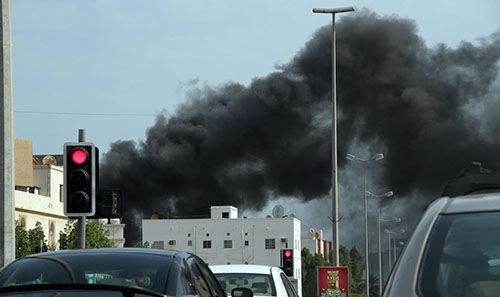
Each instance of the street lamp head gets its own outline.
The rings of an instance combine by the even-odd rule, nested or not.
[[[380,160],[384,158],[384,156],[382,153],[378,153],[380,154],[377,154],[367,158],[360,158],[352,154],[346,154],[346,159],[351,160],[351,161],[354,160],[365,162],[372,161],[376,161]]]
[[[393,191],[389,191],[383,194],[378,195],[373,193],[369,191],[366,191],[366,194],[373,197],[377,198],[386,197],[390,197],[394,195]]]
[[[348,7],[345,7],[332,9],[318,8],[313,8],[313,13],[333,13],[331,14],[339,13],[350,12],[355,11],[355,8],[352,6]]]
[[[380,219],[378,220],[380,224],[381,223],[397,223],[401,222],[401,218],[396,218],[392,219]]]
[[[402,229],[398,231],[390,231],[392,230],[385,229],[385,233],[394,234],[401,233],[405,233],[405,229]]]

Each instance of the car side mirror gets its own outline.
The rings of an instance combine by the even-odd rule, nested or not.
[[[242,287],[238,287],[231,290],[231,297],[253,297],[253,292],[251,289]]]

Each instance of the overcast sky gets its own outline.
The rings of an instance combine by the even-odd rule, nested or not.
[[[419,1],[395,0],[341,1],[272,0],[235,1],[231,0],[176,1],[158,0],[138,1],[106,0],[66,1],[58,0],[16,0],[11,2],[13,51],[15,138],[33,141],[33,154],[61,154],[64,142],[78,141],[78,128],[87,130],[87,140],[95,143],[103,153],[108,151],[110,144],[118,140],[141,141],[159,113],[174,114],[178,104],[184,102],[190,86],[217,86],[230,81],[247,85],[255,78],[274,72],[276,65],[288,63],[320,27],[331,24],[331,15],[312,13],[312,8],[328,8],[354,6],[359,10],[367,8],[380,15],[394,15],[415,20],[421,34],[429,47],[442,42],[452,47],[464,40],[473,42],[498,30],[500,26],[500,2],[496,0],[457,1],[453,0],[423,0]]]
[[[400,0],[333,1],[311,0],[258,0],[246,1],[224,0],[183,1],[155,0],[96,0],[74,1],[52,0],[11,0],[12,30],[15,138],[33,141],[33,154],[63,154],[63,143],[78,141],[78,129],[87,130],[87,140],[95,143],[102,153],[109,151],[111,144],[120,140],[132,140],[138,143],[144,139],[148,128],[153,127],[157,114],[174,115],[178,105],[186,102],[187,94],[194,87],[216,87],[232,81],[247,86],[256,78],[264,77],[276,70],[278,65],[289,63],[321,27],[331,25],[331,15],[311,13],[313,8],[332,8],[355,6],[358,11],[368,9],[381,16],[395,16],[414,20],[419,34],[430,48],[442,43],[452,48],[464,41],[476,43],[482,38],[499,31],[500,25],[500,0],[422,0],[418,1]],[[323,229],[328,238],[331,231],[327,218],[330,210],[322,199],[304,203],[287,198],[282,200],[285,205],[285,214],[295,213],[303,222],[303,229]],[[260,214],[270,213],[279,200],[266,206]],[[320,217],[326,225],[317,225],[313,220]],[[338,15],[337,21],[341,21],[343,15]]]

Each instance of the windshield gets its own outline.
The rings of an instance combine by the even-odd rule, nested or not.
[[[86,257],[75,255],[68,257],[61,256],[57,258],[43,256],[24,259],[15,263],[0,271],[0,287],[27,285],[46,284],[68,284],[72,283],[114,285],[134,287],[138,287],[162,293],[164,290],[167,277],[166,272],[171,261],[170,257],[159,257],[152,255],[135,259],[135,255],[101,255],[94,255],[91,262]]]
[[[253,291],[254,295],[265,296],[276,296],[274,284],[271,275],[261,274],[228,273],[220,273],[215,275],[221,285],[229,296],[231,295],[231,290],[238,287],[244,287],[249,288]]]
[[[420,279],[420,289],[424,296],[432,296],[451,297],[462,296],[466,293],[472,296],[482,296],[481,292],[500,289],[500,235],[500,213],[492,212],[488,213],[443,215],[439,218],[428,242],[424,258]]]

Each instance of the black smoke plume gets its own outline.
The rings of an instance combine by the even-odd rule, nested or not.
[[[207,215],[212,205],[232,205],[244,209],[260,210],[270,200],[280,197],[297,197],[305,202],[328,196],[331,189],[331,52],[331,24],[319,29],[291,61],[266,77],[255,78],[249,86],[231,83],[215,87],[194,88],[187,101],[173,116],[160,115],[147,131],[145,140],[137,144],[132,141],[116,141],[104,156],[101,166],[101,188],[119,188],[124,195],[127,246],[141,241],[139,219],[148,218],[154,213],[173,216]],[[369,152],[384,152],[385,158],[377,179],[380,184],[391,188],[400,197],[414,198],[417,192],[426,203],[438,196],[448,180],[472,161],[482,162],[489,169],[499,167],[500,122],[496,112],[499,106],[498,83],[500,48],[500,37],[497,33],[474,42],[464,42],[454,49],[443,44],[429,48],[418,34],[416,25],[412,20],[395,17],[383,17],[366,10],[343,17],[336,25],[337,62],[338,150],[339,169],[344,170],[347,164],[344,157],[351,149]]]

